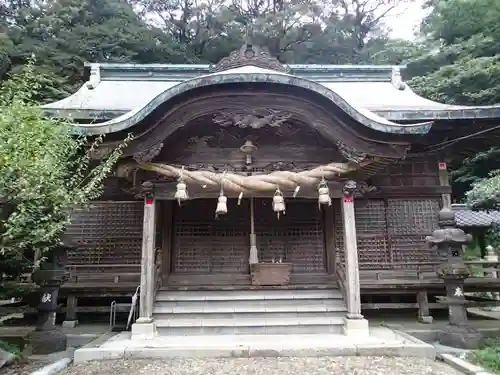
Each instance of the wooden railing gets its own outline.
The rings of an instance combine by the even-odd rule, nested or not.
[[[66,284],[63,284],[63,288],[70,287],[84,287],[89,284],[94,285],[98,284],[104,287],[111,286],[120,286],[131,285],[132,289],[140,283],[141,265],[139,264],[95,264],[75,265],[66,265],[66,267],[70,272],[70,278]]]
[[[427,280],[438,281],[440,280],[436,273],[437,269],[442,262],[401,262],[397,263],[362,263],[360,273],[361,283],[365,282],[396,280]],[[474,260],[469,260],[463,262],[470,267],[472,274],[469,279],[488,278],[494,279],[498,278],[498,274],[500,271],[500,261]]]

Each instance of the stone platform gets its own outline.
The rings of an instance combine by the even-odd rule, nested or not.
[[[177,336],[159,337],[148,340],[131,340],[130,333],[124,332],[116,335],[97,347],[89,347],[76,350],[74,356],[74,363],[80,363],[94,360],[163,358],[186,357],[219,357],[245,358],[254,357],[307,357],[330,356],[382,356],[405,357],[422,357],[434,359],[436,355],[436,351],[434,347],[402,332],[383,327],[371,327],[370,336],[365,338],[348,337],[340,334],[288,335],[249,335]]]

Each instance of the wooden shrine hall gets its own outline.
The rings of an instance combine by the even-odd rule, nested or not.
[[[72,278],[62,289],[68,297],[67,320],[76,320],[77,300],[92,297],[132,295],[140,285],[140,314],[132,329],[133,336],[153,336],[157,334],[331,332],[366,335],[369,327],[361,312],[374,295],[415,295],[420,317],[430,316],[427,293],[441,293],[445,290],[432,268],[439,262],[437,250],[430,248],[424,239],[436,229],[439,209],[451,203],[446,164],[452,149],[474,149],[499,120],[499,107],[468,107],[444,105],[418,96],[403,82],[399,67],[379,66],[282,65],[264,49],[247,44],[215,65],[175,65],[87,64],[88,81],[74,95],[43,107],[50,116],[76,118],[79,132],[89,136],[108,135],[94,157],[103,159],[130,134],[134,135],[114,173],[107,181],[104,195],[88,209],[76,210],[68,234],[78,247],[67,256]],[[487,289],[493,282],[471,278],[469,287]]]

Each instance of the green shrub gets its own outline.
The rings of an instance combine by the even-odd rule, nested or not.
[[[471,353],[469,359],[474,363],[478,365],[500,374],[500,340],[496,339],[487,342],[486,346],[482,349],[477,350]]]
[[[22,358],[23,356],[22,352],[22,348],[17,345],[10,343],[6,341],[0,340],[0,349],[11,353],[15,355],[19,358]]]

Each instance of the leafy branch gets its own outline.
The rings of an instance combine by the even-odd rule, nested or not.
[[[112,173],[115,166],[132,137],[131,134],[103,160],[95,161],[91,155],[103,143],[103,135],[91,141],[84,137],[73,135],[74,124],[66,120],[47,118],[33,100],[42,86],[38,83],[34,68],[34,59],[31,59],[21,72],[14,75],[1,86],[0,99],[0,254],[5,255],[23,254],[28,250],[43,253],[60,243],[64,232],[71,219],[72,208],[84,206],[102,194],[106,178]]]

